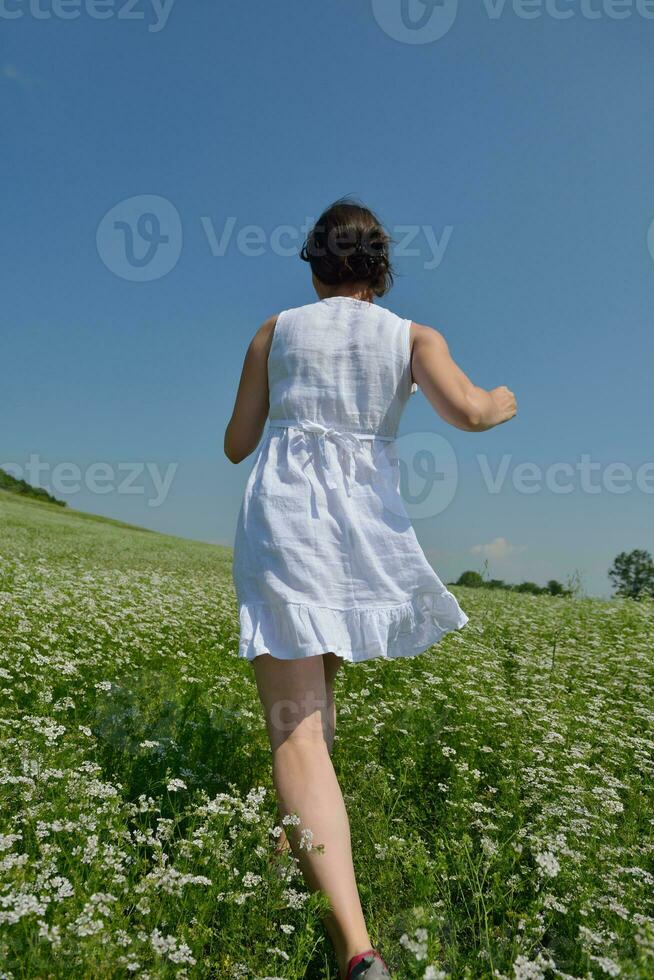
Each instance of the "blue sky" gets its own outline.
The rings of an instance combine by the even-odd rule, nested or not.
[[[650,386],[654,297],[654,208],[651,56],[654,28],[645,0],[618,8],[607,0],[559,0],[544,7],[477,2],[435,8],[410,0],[405,12],[415,20],[450,16],[451,28],[431,42],[401,23],[399,0],[223,4],[90,1],[4,0],[0,7],[0,95],[3,123],[2,313],[0,371],[3,395],[2,464],[42,466],[39,479],[77,507],[183,536],[230,544],[251,458],[236,468],[222,457],[222,441],[247,343],[258,325],[272,313],[313,300],[306,265],[288,254],[304,223],[334,198],[349,192],[372,204],[398,241],[414,228],[410,252],[397,257],[399,280],[382,305],[442,330],[462,368],[481,386],[510,385],[519,397],[519,418],[491,432],[471,435],[446,427],[418,393],[405,411],[400,432],[445,436],[457,458],[458,484],[448,508],[415,520],[417,535],[440,576],[448,580],[488,559],[490,575],[509,579],[565,577],[579,569],[590,593],[607,593],[606,570],[617,551],[654,547]],[[557,463],[574,469],[561,472],[572,492],[553,493],[545,479]],[[491,494],[483,474],[495,474],[504,456],[505,481]],[[539,466],[543,481],[520,485],[525,462]],[[592,466],[592,493],[577,467],[584,456]]]

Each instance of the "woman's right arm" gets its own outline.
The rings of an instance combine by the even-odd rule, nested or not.
[[[451,357],[446,341],[439,332],[429,327],[412,322],[411,329],[411,368],[413,379],[419,386],[433,407],[446,422],[462,430],[474,432],[485,431],[514,417],[518,411],[514,394],[504,386],[487,391],[473,384]]]

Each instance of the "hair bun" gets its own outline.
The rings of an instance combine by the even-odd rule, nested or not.
[[[392,285],[393,277],[389,253],[390,240],[378,219],[369,209],[350,200],[342,199],[334,204],[323,213],[309,233],[300,253],[300,257],[311,264],[312,271],[318,280],[328,285],[356,282],[367,283],[377,296],[383,296]]]

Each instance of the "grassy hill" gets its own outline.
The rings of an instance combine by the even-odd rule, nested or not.
[[[335,980],[335,966],[319,920],[319,898],[308,896],[291,862],[286,880],[272,869],[270,855],[276,816],[267,743],[251,667],[236,657],[238,631],[228,549],[158,535],[0,491],[0,913],[3,972],[18,977],[182,977]],[[400,980],[446,976],[454,978],[654,977],[653,830],[654,614],[650,603],[551,598],[485,590],[455,589],[471,620],[465,630],[414,660],[347,665],[336,683],[339,712],[334,763],[346,793],[361,892],[373,936]]]
[[[133,525],[110,518],[68,508],[62,510],[40,497],[17,497],[14,492],[0,489],[0,523],[7,534],[4,543],[8,550],[22,540],[29,546],[38,541],[45,549],[55,548],[55,560],[68,553],[68,547],[74,545],[80,558],[88,550],[91,554],[104,562],[112,563],[112,554],[119,565],[123,559],[121,553],[123,548],[136,539],[112,534],[112,530],[132,532],[140,541],[143,536],[152,536],[157,542],[154,548],[158,560],[171,549],[177,554],[183,553],[185,546],[197,544],[200,549],[211,546],[161,534],[142,527]],[[147,563],[150,558],[149,548],[140,546],[132,549],[134,561]],[[3,548],[0,544],[0,558]]]

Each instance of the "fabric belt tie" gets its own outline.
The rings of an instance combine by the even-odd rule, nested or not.
[[[395,437],[380,435],[376,433],[356,433],[350,430],[342,430],[307,419],[295,420],[276,420],[269,420],[269,426],[301,430],[291,436],[291,447],[305,446],[310,454],[307,462],[312,462],[315,470],[318,461],[324,484],[330,490],[338,489],[338,484],[330,471],[327,456],[327,441],[333,443],[340,452],[343,464],[343,483],[347,495],[351,496],[351,482],[353,478],[355,459],[361,450],[363,441],[376,441],[393,442]],[[371,468],[368,460],[361,455],[364,464]],[[374,474],[380,472],[374,467]]]

